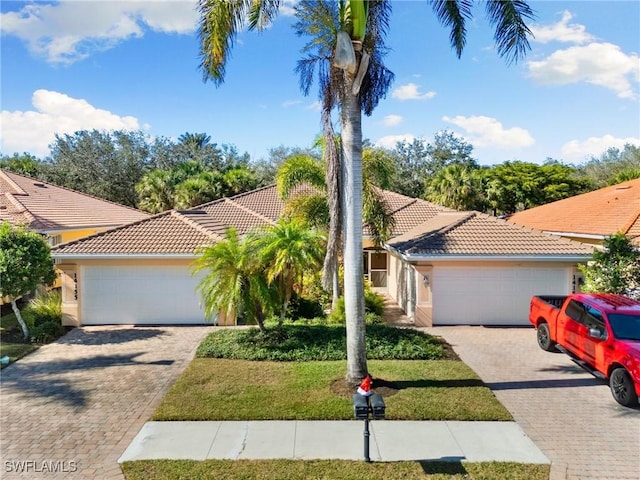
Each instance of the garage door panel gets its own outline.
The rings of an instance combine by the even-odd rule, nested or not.
[[[460,324],[505,325],[528,325],[528,313],[530,300],[533,295],[557,294],[567,294],[569,287],[568,267],[442,267],[434,269],[433,282],[433,319],[435,325]]]
[[[205,322],[204,314],[196,288],[199,278],[191,275],[188,267],[143,267],[101,266],[99,267],[83,267],[81,278],[81,318],[83,324],[201,324]]]

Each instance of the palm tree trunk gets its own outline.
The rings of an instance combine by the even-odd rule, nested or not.
[[[25,341],[29,339],[29,331],[27,326],[21,315],[20,311],[17,306],[15,299],[12,298],[11,301],[12,308],[20,326],[22,330]]]
[[[341,224],[341,201],[340,197],[341,183],[341,165],[339,152],[336,146],[334,130],[331,121],[331,113],[332,103],[327,93],[322,113],[324,144],[324,151],[326,164],[327,197],[330,214],[330,220],[326,254],[323,266],[322,284],[325,290],[331,289],[332,295],[332,310],[336,306],[340,293],[338,261]]]
[[[332,259],[333,263],[332,286],[332,310],[336,308],[338,301],[340,297],[340,290],[339,267],[339,260],[337,255]]]
[[[363,246],[362,241],[362,145],[361,112],[358,95],[352,95],[353,76],[346,72],[343,93],[341,115],[343,154],[342,165],[343,195],[344,261],[344,290],[347,344],[347,381],[356,384],[368,374],[365,346],[364,293],[364,277],[362,257]]]

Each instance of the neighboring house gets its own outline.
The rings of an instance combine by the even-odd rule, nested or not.
[[[14,225],[23,225],[45,236],[51,246],[67,242],[84,237],[118,226],[149,217],[147,213],[121,205],[15,173],[0,168],[0,223],[6,221]],[[53,287],[60,287],[59,281]],[[0,304],[4,303],[0,298]]]
[[[640,178],[626,182],[515,213],[509,220],[516,223],[543,231],[547,233],[597,245],[601,245],[606,237],[620,232],[630,237],[633,244],[640,248]]]
[[[94,234],[118,226],[149,217],[146,213],[111,202],[2,169],[0,169],[0,222],[6,221],[15,225],[23,225],[46,236],[52,246]]]
[[[387,291],[419,325],[440,324],[527,324],[530,297],[535,294],[566,294],[572,292],[578,263],[585,263],[591,257],[591,248],[583,244],[551,236],[476,212],[458,212],[424,201],[389,192],[383,192],[396,221],[393,237],[383,250],[376,251],[366,236],[363,257],[365,274],[376,288]],[[223,239],[227,226],[235,226],[240,234],[276,221],[284,207],[274,185],[229,198],[222,199],[184,211],[170,211],[57,247],[53,253],[63,273],[63,303],[64,321],[66,325],[99,324],[196,324],[204,322],[204,315],[196,289],[199,277],[192,275],[190,269],[197,248]],[[234,319],[217,318],[217,324],[234,324]]]

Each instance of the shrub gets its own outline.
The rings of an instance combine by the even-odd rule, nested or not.
[[[295,319],[301,318],[304,319],[311,319],[323,316],[324,314],[323,308],[320,302],[300,296],[294,295],[291,301],[289,308],[288,317]]]
[[[382,321],[382,317],[384,310],[384,297],[369,289],[365,289],[364,297],[365,303],[365,322],[367,314],[371,313],[377,315]],[[345,310],[344,297],[340,297],[335,307],[329,315],[327,320],[329,324],[340,325],[344,325],[346,321],[346,315]]]
[[[365,315],[365,324],[368,325],[384,325],[385,323],[383,317],[373,312],[367,312]]]
[[[285,324],[280,327],[269,327],[264,334],[257,329],[242,330],[230,329],[217,330],[208,335],[198,347],[196,355],[200,357],[269,361],[309,361],[342,360],[346,359],[346,332],[344,326],[303,325],[297,324]],[[367,326],[366,339],[367,357],[371,359],[387,359],[410,360],[440,359],[445,357],[445,351],[441,341],[431,336],[415,330],[396,328],[375,324]]]
[[[53,321],[61,322],[62,315],[61,306],[61,293],[59,289],[54,289],[45,293],[39,294],[31,300],[26,308],[29,312],[35,316],[35,324]]]
[[[59,321],[46,321],[31,328],[30,335],[30,339],[32,343],[48,343],[60,337],[65,332],[64,328]]]
[[[30,301],[23,311],[25,321],[29,327],[30,333],[30,340],[34,343],[47,343],[61,336],[65,332],[64,328],[61,324],[62,313],[61,308],[61,294],[59,290],[52,290],[45,293],[39,294]]]
[[[365,312],[369,313],[370,312],[382,316],[384,311],[384,297],[371,290],[365,289],[364,295],[365,303]]]

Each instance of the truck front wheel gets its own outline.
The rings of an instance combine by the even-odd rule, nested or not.
[[[557,352],[556,345],[556,343],[551,340],[549,328],[547,323],[543,322],[538,325],[537,330],[537,339],[539,347],[542,349],[549,352]]]
[[[631,407],[637,405],[638,399],[635,393],[634,386],[629,373],[623,368],[617,368],[611,372],[609,382],[611,391],[614,398],[618,403],[624,406]]]

